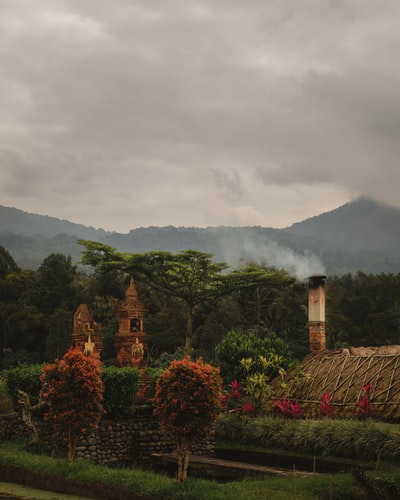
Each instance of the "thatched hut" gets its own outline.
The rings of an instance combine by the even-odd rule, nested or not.
[[[321,416],[321,399],[324,395],[329,394],[329,403],[333,411],[333,415],[339,417],[355,417],[363,415],[363,401],[367,402],[365,398],[369,398],[370,410],[365,414],[384,420],[395,422],[400,422],[400,346],[347,348],[331,351],[312,352],[304,358],[299,367],[288,372],[285,376],[274,381],[275,388],[278,395],[298,401],[300,405],[305,411],[304,416]]]
[[[326,349],[325,342],[325,295],[324,286],[325,276],[311,276],[309,280],[309,324],[310,354],[306,356],[297,368],[293,369],[283,376],[273,381],[274,391],[278,397],[298,401],[306,416],[320,416],[323,404],[327,402],[333,416],[344,417],[371,416],[385,421],[400,422],[400,345],[372,347],[345,348],[331,351]]]

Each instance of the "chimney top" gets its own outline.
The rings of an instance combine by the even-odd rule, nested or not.
[[[327,279],[327,275],[313,274],[312,275],[308,277],[309,285],[314,286],[323,285],[325,280]]]

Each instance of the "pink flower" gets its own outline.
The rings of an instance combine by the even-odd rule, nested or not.
[[[298,401],[292,403],[289,410],[292,417],[294,418],[298,418],[304,413],[304,409],[301,409]]]
[[[246,415],[250,415],[254,414],[255,410],[255,408],[251,403],[247,402],[245,402],[242,408],[242,413]]]
[[[329,416],[333,415],[334,411],[333,407],[331,405],[330,394],[331,393],[327,392],[320,398],[320,411],[323,416]]]
[[[232,399],[237,400],[240,398],[240,389],[241,385],[237,380],[233,380],[231,384],[230,383],[231,395]]]
[[[274,403],[280,412],[282,418],[284,418],[287,414],[289,410],[291,403],[289,400],[283,399],[281,400],[279,400]]]

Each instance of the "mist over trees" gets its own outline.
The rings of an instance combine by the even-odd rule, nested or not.
[[[90,271],[83,272],[73,264],[70,257],[59,253],[48,255],[36,270],[21,269],[7,250],[0,246],[0,368],[4,369],[22,363],[50,362],[63,356],[70,345],[74,312],[81,303],[87,303],[104,336],[103,362],[112,365],[115,359],[114,336],[117,330],[116,308],[124,294],[133,273],[140,300],[148,310],[145,320],[145,330],[148,336],[150,363],[156,365],[164,358],[182,357],[187,334],[188,318],[187,296],[162,287],[155,287],[142,261],[139,273],[139,259],[146,259],[146,255],[126,258],[110,247],[104,249],[97,263],[93,260]],[[307,282],[298,280],[283,269],[277,269],[250,261],[235,269],[207,268],[209,256],[200,255],[205,260],[203,269],[209,279],[215,270],[223,293],[209,293],[206,300],[200,300],[192,312],[191,352],[193,357],[203,356],[207,362],[216,362],[216,349],[230,334],[231,338],[260,339],[255,345],[269,345],[289,359],[302,359],[308,352],[307,303]],[[329,349],[350,346],[400,344],[400,274],[370,274],[360,273],[329,277],[326,284],[327,306],[327,345]],[[177,264],[179,255],[169,254],[158,256],[163,258],[163,264]],[[228,288],[228,277],[240,279],[233,287],[233,280]],[[185,258],[199,255],[184,253]]]
[[[398,250],[400,243],[400,209],[380,204],[366,198],[361,198],[336,209],[281,229],[260,226],[238,227],[142,227],[133,229],[126,234],[105,231],[46,216],[30,214],[14,208],[0,207],[0,243],[13,257],[19,266],[25,269],[37,269],[48,255],[60,253],[71,256],[73,264],[78,264],[82,256],[78,239],[91,240],[117,249],[121,252],[142,253],[153,251],[167,251],[174,254],[189,248],[214,255],[217,262],[225,262],[234,267],[240,265],[241,259],[265,262],[267,266],[285,270],[301,280],[315,272],[331,275],[340,275],[361,271],[367,273],[397,273],[400,269],[400,257]]]

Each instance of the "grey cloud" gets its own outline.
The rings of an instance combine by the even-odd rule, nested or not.
[[[225,172],[217,169],[210,169],[214,177],[218,192],[223,196],[231,203],[236,204],[241,197],[245,193],[237,171],[233,170],[229,172]]]
[[[270,168],[264,166],[260,166],[255,169],[255,178],[267,184],[286,186],[298,184],[303,184],[307,185],[332,182],[332,177],[329,172],[318,167],[318,165],[314,165],[288,164]]]
[[[384,10],[375,0],[336,2],[326,0],[230,1],[125,0],[86,2],[79,1],[39,0],[33,4],[4,0],[0,6],[0,62],[3,72],[0,81],[0,148],[10,152],[8,157],[0,156],[3,204],[13,204],[29,211],[44,210],[50,215],[81,217],[95,225],[127,230],[138,225],[174,224],[179,225],[250,224],[268,220],[270,225],[294,222],[293,217],[309,216],[327,207],[325,201],[317,206],[308,201],[316,189],[327,194],[331,209],[354,195],[365,193],[398,205],[400,108],[397,92],[400,72],[395,63],[400,45],[399,19],[400,4],[394,0],[386,0]],[[127,210],[126,200],[135,185],[135,202],[147,210]],[[61,192],[62,202],[55,205],[51,192]],[[22,189],[20,179],[29,179],[29,185]]]

